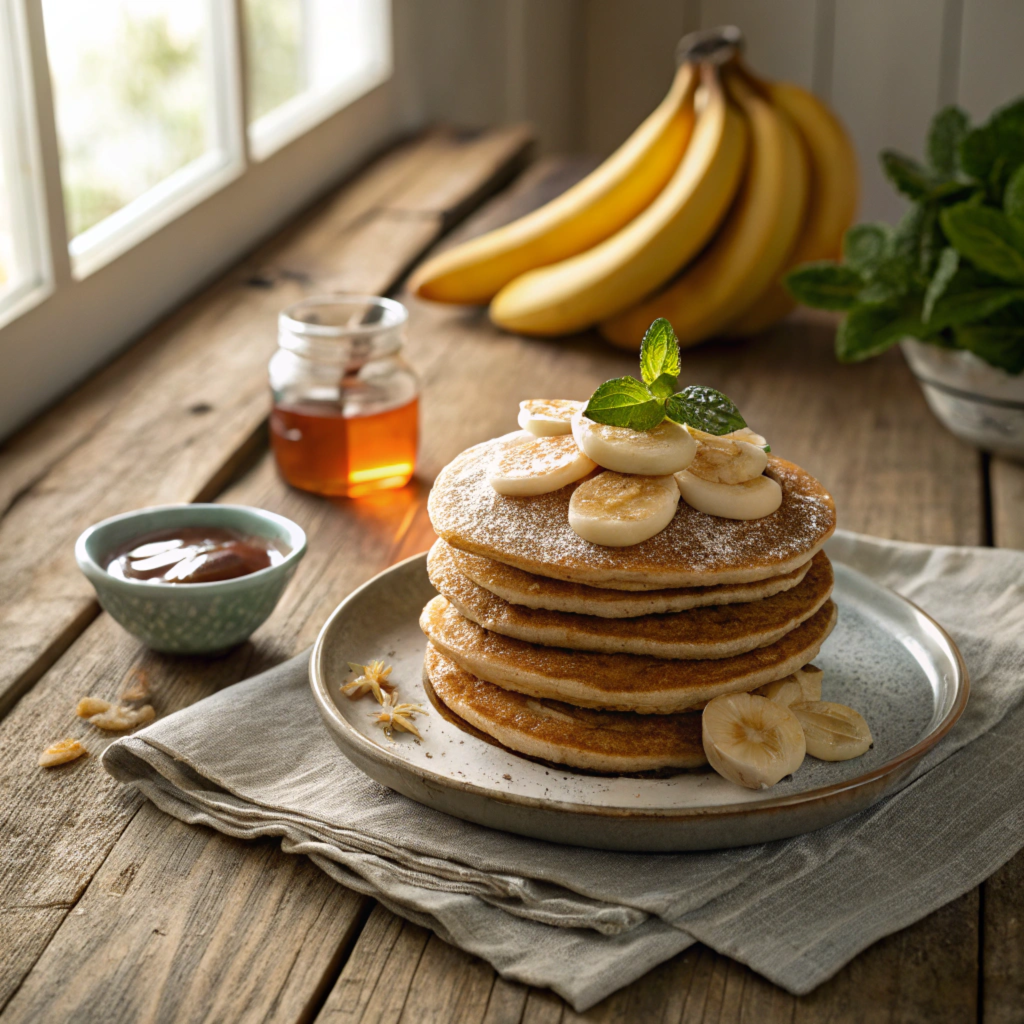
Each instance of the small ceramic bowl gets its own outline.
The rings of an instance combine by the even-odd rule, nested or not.
[[[79,568],[94,586],[101,606],[121,625],[155,651],[180,654],[219,654],[245,641],[270,615],[306,550],[306,534],[297,524],[279,515],[246,506],[214,504],[180,504],[141,509],[106,519],[83,532],[76,542],[75,553]],[[204,583],[162,584],[115,577],[106,571],[105,561],[111,552],[132,539],[155,531],[187,526],[215,526],[278,541],[289,552],[281,563],[235,579]]]

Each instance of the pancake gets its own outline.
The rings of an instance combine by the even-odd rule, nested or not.
[[[686,611],[694,608],[747,602],[767,598],[797,586],[804,578],[810,565],[810,560],[791,572],[759,581],[703,587],[679,588],[641,592],[599,588],[528,573],[507,564],[459,550],[438,539],[437,544],[444,545],[459,571],[479,586],[513,604],[533,608],[611,618],[630,618],[645,615]]]
[[[707,764],[702,745],[701,714],[643,715],[577,708],[559,701],[540,700],[506,690],[470,675],[428,643],[424,668],[426,680],[435,695],[453,715],[456,725],[470,725],[474,734],[483,733],[511,752],[543,761],[591,771],[616,774],[699,768]]]
[[[680,501],[676,514],[666,529],[643,543],[621,548],[601,546],[583,540],[568,525],[568,504],[576,484],[540,496],[516,497],[497,494],[487,481],[487,468],[501,442],[498,438],[465,450],[442,470],[429,495],[428,511],[436,534],[460,550],[509,564],[528,573],[604,588],[643,591],[749,582],[790,573],[816,553],[835,529],[836,517],[832,498],[813,477],[789,462],[770,456],[767,473],[779,482],[784,494],[779,510],[757,520],[739,521],[707,515]]]
[[[430,641],[467,672],[487,682],[534,697],[558,700],[582,707],[661,714],[691,710],[718,695],[733,692],[747,692],[788,675],[812,661],[835,624],[837,611],[830,600],[812,617],[772,645],[728,658],[713,660],[675,660],[633,655],[574,651],[532,644],[486,630],[462,616],[446,598],[439,596],[426,603],[419,624]]]
[[[479,586],[459,572],[447,546],[439,540],[428,554],[428,573],[431,583],[462,615],[486,629],[535,644],[585,651],[639,655],[676,659],[716,659],[729,657],[774,643],[811,616],[829,599],[833,585],[832,568],[824,552],[817,553],[803,581],[796,587],[774,597],[749,603],[701,608],[683,612],[623,619],[611,619],[554,611],[531,609],[509,603]]]

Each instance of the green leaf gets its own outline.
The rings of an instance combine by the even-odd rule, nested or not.
[[[883,150],[880,157],[884,173],[899,192],[915,201],[927,200],[938,182],[933,174],[916,160],[891,150]]]
[[[842,362],[858,362],[880,354],[906,336],[927,337],[928,333],[916,316],[910,315],[895,307],[865,306],[853,310],[840,325],[836,337],[836,356]]]
[[[884,224],[860,224],[849,228],[845,233],[843,241],[843,258],[846,265],[861,274],[869,274],[889,250],[893,229]]]
[[[677,338],[670,322],[664,318],[657,318],[650,326],[645,333],[640,350],[640,365],[642,380],[649,386],[658,378],[666,374],[676,378],[680,372],[680,353]],[[674,391],[674,383],[669,393]]]
[[[858,294],[864,286],[864,280],[858,272],[850,267],[829,261],[822,261],[802,265],[786,275],[784,281],[786,288],[802,304],[816,308],[845,311],[851,309],[856,303]]]
[[[924,299],[922,313],[922,318],[926,324],[930,321],[935,304],[943,295],[959,269],[959,255],[956,250],[951,247],[946,247],[941,253],[935,273],[927,288]]]
[[[956,330],[957,343],[990,364],[1015,375],[1024,371],[1024,326],[982,326],[978,325],[961,327]]]
[[[1024,164],[1013,173],[1008,182],[1004,193],[1003,206],[1004,211],[1020,230],[1024,230]]]
[[[953,246],[979,268],[1013,284],[1024,284],[1024,232],[1016,228],[1005,214],[992,208],[962,203],[944,210],[941,215],[942,229]]]
[[[640,430],[649,430],[658,425],[664,418],[664,400],[655,397],[647,387],[635,378],[626,376],[605,382],[596,389],[586,406],[585,415],[594,422]]]
[[[938,210],[934,204],[914,204],[901,218],[892,235],[891,252],[888,259],[882,261],[875,276],[890,283],[899,294],[905,294],[916,285],[923,291],[932,275],[940,252],[946,242],[939,229]]]
[[[657,398],[664,400],[671,396],[676,391],[677,381],[677,376],[670,373],[661,373],[649,386],[651,393]]]
[[[935,303],[928,323],[928,327],[939,330],[949,327],[959,327],[980,322],[989,318],[994,314],[1015,302],[1024,301],[1024,289],[1015,289],[1003,287],[979,288],[945,295]]]
[[[994,202],[1001,203],[1006,183],[1011,175],[1024,161],[1024,100],[1017,100],[994,113],[987,123],[969,132],[962,140],[959,151],[959,161],[962,171],[984,184]]]
[[[724,394],[710,387],[693,385],[685,388],[667,400],[665,411],[666,415],[675,422],[688,425],[715,435],[721,435],[745,427],[746,423],[735,404]]]
[[[966,112],[955,106],[947,106],[936,114],[930,127],[927,142],[928,161],[933,171],[944,177],[952,177],[958,171],[958,153],[960,145],[970,127],[969,118]]]

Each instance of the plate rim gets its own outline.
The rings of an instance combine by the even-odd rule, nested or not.
[[[829,801],[843,794],[870,787],[924,754],[946,736],[961,716],[967,704],[971,687],[968,670],[958,646],[945,628],[913,601],[873,580],[848,564],[840,562],[843,568],[904,602],[931,623],[952,653],[957,675],[955,700],[938,724],[916,743],[885,763],[855,778],[831,785],[750,803],[665,809],[604,806],[500,792],[467,780],[457,780],[425,769],[401,758],[375,743],[355,729],[338,710],[329,694],[323,668],[326,640],[336,619],[368,589],[384,577],[421,560],[425,576],[427,552],[423,551],[392,564],[366,581],[338,604],[320,629],[310,655],[308,675],[313,696],[322,717],[334,723],[336,734],[342,734],[364,756],[386,768],[414,776],[421,783],[438,786],[492,801],[545,811],[621,820],[639,821],[680,822],[742,818]]]

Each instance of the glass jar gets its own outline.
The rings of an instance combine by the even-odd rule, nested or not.
[[[387,298],[358,295],[330,295],[308,298],[287,308],[279,316],[278,350],[270,360],[269,375],[274,404],[270,422],[271,446],[283,478],[294,487],[325,495],[355,497],[379,490],[404,486],[414,474],[418,439],[418,380],[401,355],[408,312],[402,304]]]

